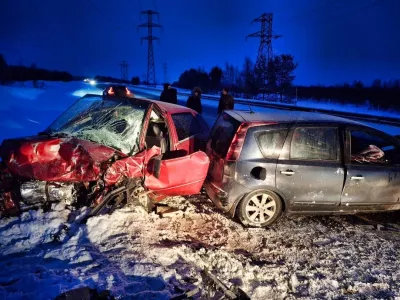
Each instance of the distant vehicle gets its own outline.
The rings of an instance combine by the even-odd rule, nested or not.
[[[109,85],[111,86],[107,86],[103,91],[103,97],[123,97],[134,98],[135,96],[126,86],[122,85]]]
[[[95,81],[97,80],[91,79],[86,78],[85,80],[84,78],[84,82],[89,83],[92,85],[96,85],[97,82]]]
[[[322,114],[301,112],[263,113],[236,111],[224,111],[216,122],[210,133],[206,152],[210,158],[210,168],[204,186],[207,193],[217,206],[232,217],[236,214],[244,225],[263,227],[272,224],[283,212],[291,214],[351,214],[400,209],[400,140],[385,133],[351,120]]]
[[[22,211],[44,206],[48,208],[50,203],[62,201],[70,205],[79,206],[88,205],[94,207],[91,214],[96,214],[106,207],[111,211],[126,203],[141,203],[148,211],[157,202],[168,196],[199,194],[207,174],[209,159],[203,151],[209,134],[208,126],[201,116],[194,111],[185,107],[146,99],[133,99],[113,97],[105,99],[98,95],[86,95],[76,102],[62,114],[43,132],[35,136],[4,140],[0,148],[1,161],[0,170],[0,215],[18,214]]]

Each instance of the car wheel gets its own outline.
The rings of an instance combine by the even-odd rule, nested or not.
[[[280,215],[282,211],[282,204],[281,200],[278,195],[270,191],[266,190],[256,190],[246,195],[241,201],[239,205],[238,216],[241,222],[246,226],[263,227],[267,226],[275,222]]]

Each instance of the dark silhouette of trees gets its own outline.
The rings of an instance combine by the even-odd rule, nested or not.
[[[299,64],[294,61],[294,57],[291,55],[284,54],[277,56],[275,56],[272,62],[274,75],[276,81],[274,83],[275,91],[279,93],[281,97],[282,102],[282,97],[288,89],[292,87],[292,84],[295,78],[294,72],[298,65]]]
[[[180,88],[189,89],[191,89],[197,86],[201,88],[203,92],[208,92],[210,89],[211,83],[210,85],[211,80],[210,79],[209,74],[200,68],[196,69],[192,68],[191,69],[184,71],[180,76],[178,82]]]
[[[30,68],[31,68],[31,70],[33,78],[32,83],[34,88],[38,88],[38,75],[36,71],[37,67],[35,63],[33,63]]]
[[[240,84],[241,86],[240,75],[240,71],[238,67],[233,65],[234,64],[226,63],[224,68],[222,77],[221,81],[223,86],[228,87],[232,90],[238,91]]]
[[[134,85],[139,85],[140,83],[140,77],[138,76],[134,76],[133,78],[132,76],[131,83]]]
[[[351,85],[347,83],[342,85],[330,86],[297,86],[297,97],[301,99],[310,99],[326,101],[332,101],[345,104],[365,105],[367,102],[371,107],[387,109],[400,109],[400,102],[397,100],[400,99],[400,86],[396,86],[396,81],[383,82],[375,80],[370,86],[367,86],[360,81],[356,81]],[[295,92],[292,88],[292,97]]]
[[[6,75],[8,66],[6,61],[3,55],[1,53],[0,56],[0,84],[4,85],[6,80]]]
[[[131,83],[127,80],[116,78],[108,76],[96,75],[94,79],[99,82],[106,82],[123,83],[128,84]]]
[[[211,70],[209,74],[210,82],[210,86],[212,91],[216,91],[221,89],[221,81],[223,73],[223,72],[221,68],[217,66],[214,66]]]
[[[24,66],[18,66],[12,65],[7,67],[6,80],[9,81],[31,81],[35,80],[58,81],[69,81],[73,80],[73,76],[68,72],[56,71],[52,71],[44,69],[28,67]]]
[[[24,66],[20,65],[8,65],[3,55],[0,54],[0,84],[5,84],[6,82],[21,81],[28,81],[32,80],[35,87],[38,87],[37,80],[56,81],[70,81],[75,78],[68,72],[46,70],[46,69],[37,68],[36,64],[33,64],[29,67]]]
[[[251,98],[258,94],[259,88],[260,86],[258,77],[257,72],[254,67],[254,63],[252,61],[249,57],[246,57],[243,66],[240,76],[241,78],[241,89],[243,93],[244,93],[246,98]]]
[[[375,79],[369,86],[358,80],[351,83],[344,83],[339,85],[331,86],[314,85],[310,86],[293,86],[293,82],[295,78],[294,72],[298,65],[293,56],[288,54],[283,54],[274,57],[268,66],[268,71],[266,81],[266,90],[263,90],[263,85],[252,60],[248,57],[245,58],[243,65],[239,68],[227,62],[223,69],[217,66],[213,67],[208,73],[200,68],[196,69],[192,68],[185,71],[180,75],[178,82],[173,85],[185,89],[192,89],[196,86],[201,87],[204,93],[216,90],[222,86],[227,86],[235,97],[254,98],[263,92],[274,94],[279,93],[281,102],[293,99],[308,99],[312,100],[337,102],[343,104],[367,105],[373,107],[389,109],[389,108],[400,109],[400,80],[383,81],[379,79]]]

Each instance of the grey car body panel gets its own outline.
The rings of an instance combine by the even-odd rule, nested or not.
[[[313,123],[302,123],[298,122],[293,124],[287,137],[277,163],[276,174],[276,188],[285,198],[288,211],[301,211],[305,209],[312,211],[325,210],[332,210],[336,206],[340,205],[341,195],[345,179],[343,162],[339,142],[337,146],[337,151],[339,155],[335,161],[308,160],[297,160],[290,159],[290,153],[292,137],[295,129],[299,127],[308,127],[306,128],[320,127],[337,128],[339,137],[340,133],[338,124],[327,122],[323,124]],[[294,174],[283,174],[291,170]],[[331,206],[326,209],[325,206]]]
[[[213,181],[210,177],[205,184],[206,191],[215,204],[226,213],[233,216],[239,202],[245,195],[254,190],[266,189],[276,193],[283,200],[285,212],[295,214],[352,214],[357,212],[380,211],[400,209],[400,166],[393,167],[369,165],[351,165],[349,145],[346,141],[347,127],[368,131],[378,134],[390,139],[400,147],[400,141],[390,136],[358,122],[338,117],[317,113],[300,112],[266,113],[256,113],[249,111],[224,111],[239,122],[277,122],[272,125],[263,125],[249,128],[239,158],[234,162],[225,162],[226,168],[230,169],[229,175],[224,175],[223,182],[217,186],[225,195],[224,202],[211,192]],[[334,127],[338,129],[338,159],[334,161],[291,160],[289,156],[290,145],[294,129],[301,126],[308,127]],[[259,148],[254,133],[268,129],[289,129],[278,159],[265,158]],[[266,174],[265,179],[255,178],[250,174],[255,167],[265,168]],[[362,184],[354,182],[350,177],[361,174],[369,177]],[[281,174],[281,171],[294,170],[294,174]]]
[[[391,165],[351,164],[349,155],[350,151],[350,146],[347,142],[346,147],[346,152],[348,155],[345,160],[347,175],[345,184],[342,196],[341,203],[344,207],[349,207],[350,210],[358,209],[371,209],[376,206],[388,207],[400,205],[400,165]],[[350,130],[363,131],[388,140],[395,145],[400,146],[398,140],[389,135],[371,128],[367,128],[360,126],[350,125],[346,127],[345,138],[350,141]]]

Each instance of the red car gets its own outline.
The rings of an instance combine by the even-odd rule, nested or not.
[[[131,98],[105,97],[97,95],[86,95],[75,103],[60,116],[44,131],[35,136],[4,140],[0,148],[1,163],[0,174],[0,210],[2,215],[15,213],[35,207],[59,201],[78,206],[87,205],[93,206],[92,215],[98,213],[105,205],[112,210],[128,202],[138,202],[150,209],[154,203],[169,196],[198,194],[205,179],[209,165],[209,159],[203,151],[209,132],[208,126],[201,116],[194,111],[185,107],[146,99]]]

